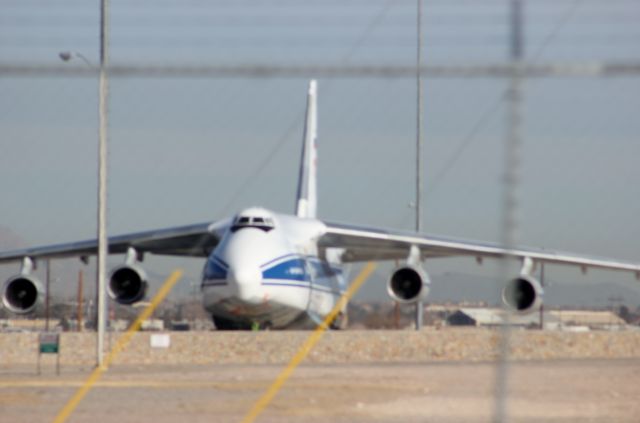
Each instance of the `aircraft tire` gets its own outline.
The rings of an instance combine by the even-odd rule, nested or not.
[[[251,330],[251,325],[238,322],[218,316],[212,316],[212,319],[217,330],[225,331],[232,330]]]

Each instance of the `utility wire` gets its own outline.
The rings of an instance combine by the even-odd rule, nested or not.
[[[485,110],[469,132],[462,140],[454,152],[433,178],[425,195],[428,199],[439,186],[442,181],[448,174],[476,138],[479,132],[484,129],[489,121],[500,108],[507,97],[508,90],[504,90],[498,99],[493,102]],[[546,48],[550,45],[585,0],[574,0],[553,29],[538,47],[534,53],[532,63],[537,62]]]
[[[425,199],[428,200],[455,166],[458,161],[464,154],[480,132],[485,128],[489,121],[500,108],[507,97],[508,90],[504,90],[498,98],[489,105],[484,111],[468,133],[461,141],[453,153],[432,179],[425,194]],[[544,51],[553,41],[564,27],[574,15],[578,9],[586,0],[573,0],[571,4],[549,34],[545,38],[543,42],[537,47],[533,57],[532,63],[538,61]],[[400,226],[404,225],[414,212],[408,209],[400,222]]]

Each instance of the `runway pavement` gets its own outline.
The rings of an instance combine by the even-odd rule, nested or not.
[[[376,364],[302,364],[256,422],[491,422],[494,403],[495,366],[490,362],[444,362]],[[132,422],[239,422],[283,367],[278,364],[215,364],[209,365],[117,365],[106,372],[69,418],[69,422],[113,423]],[[513,422],[607,422],[638,423],[640,414],[640,358],[628,359],[594,359],[515,362],[511,367],[509,382],[509,413]],[[43,375],[37,376],[32,365],[16,365],[0,369],[0,422],[50,422],[91,372],[91,366],[66,366],[58,377],[53,366],[43,367]]]

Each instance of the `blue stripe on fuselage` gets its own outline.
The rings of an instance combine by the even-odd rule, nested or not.
[[[316,257],[312,256],[307,257],[295,254],[286,254],[270,260],[261,265],[262,273],[262,278],[264,281],[273,280],[287,280],[293,282],[309,283],[313,279],[314,285],[320,285],[329,288],[334,284],[331,282],[342,275],[342,269],[336,266],[332,266],[328,263],[320,260]],[[222,285],[221,282],[227,279],[228,271],[228,265],[223,260],[213,254],[207,262],[203,276],[205,281],[215,280],[217,285]]]
[[[310,281],[310,276],[306,270],[306,264],[304,259],[299,258],[295,258],[275,265],[264,270],[262,274],[263,279],[283,279],[295,281]]]

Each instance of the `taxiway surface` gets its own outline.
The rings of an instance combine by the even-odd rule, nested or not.
[[[434,362],[421,364],[314,364],[301,366],[256,421],[261,422],[490,422],[493,416],[496,371],[494,363]],[[183,422],[239,422],[282,369],[281,365],[239,365],[114,366],[102,377],[69,418],[69,422],[113,423],[152,421],[156,423]],[[640,415],[640,359],[605,359],[599,360],[561,360],[517,362],[510,366],[508,408],[512,422],[619,422],[637,423]],[[14,366],[0,370],[0,415],[3,422],[50,422],[85,380],[92,368],[86,367],[65,368],[59,377],[50,366],[39,377],[31,366]]]

